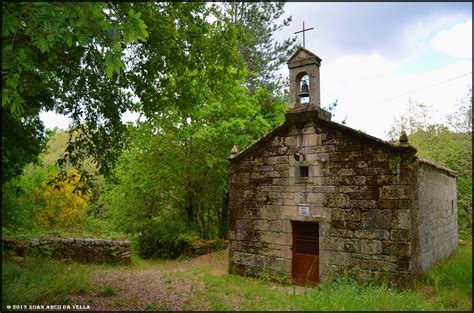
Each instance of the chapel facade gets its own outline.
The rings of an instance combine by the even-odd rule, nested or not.
[[[457,249],[458,237],[456,191],[456,176],[453,171],[416,157],[416,149],[408,144],[405,136],[395,145],[330,120],[332,114],[320,108],[320,58],[301,46],[287,62],[290,74],[290,108],[285,114],[286,119],[284,123],[241,152],[233,149],[230,161],[231,178],[229,200],[229,273],[257,276],[263,272],[284,274],[300,285],[312,285],[348,272],[355,272],[360,277],[378,277],[406,285],[437,261],[453,253]]]

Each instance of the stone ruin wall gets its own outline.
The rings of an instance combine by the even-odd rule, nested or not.
[[[448,172],[426,163],[418,162],[417,171],[417,207],[418,239],[419,241],[417,254],[418,262],[421,271],[425,271],[432,265],[443,258],[454,253],[458,245],[458,227],[456,177]]]
[[[53,257],[59,259],[69,259],[75,261],[90,263],[115,263],[126,264],[130,263],[130,241],[107,240],[93,239],[87,238],[83,239],[79,238],[48,238],[32,239],[31,241],[2,239],[2,243],[3,249],[16,251],[14,252],[21,257],[30,252]]]
[[[413,267],[412,246],[415,242],[411,230],[413,221],[409,205],[413,197],[413,154],[402,154],[388,150],[385,146],[369,143],[363,138],[356,138],[352,133],[344,133],[320,122],[311,122],[301,127],[283,125],[275,137],[242,158],[231,162],[231,185],[229,208],[230,272],[245,275],[257,275],[263,270],[282,272],[291,277],[292,256],[291,249],[292,239],[291,220],[319,221],[320,241],[320,281],[347,269],[357,269],[360,275],[371,275],[382,274],[386,277],[403,282],[409,281]],[[296,177],[295,167],[301,165],[309,166],[309,178]],[[297,203],[305,203],[310,205],[310,216],[299,216]],[[306,155],[306,161],[298,162],[292,158],[297,146]]]

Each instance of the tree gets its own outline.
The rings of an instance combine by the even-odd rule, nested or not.
[[[29,4],[4,5],[6,17],[19,20],[11,30],[4,34],[4,45],[11,44],[8,57],[14,61],[18,46],[27,51],[27,66],[19,74],[31,80],[31,90],[45,95],[26,98],[30,91],[8,82],[7,78],[2,81],[7,88],[4,92],[10,98],[3,106],[15,115],[23,116],[30,107],[35,117],[40,110],[51,109],[68,115],[74,119],[65,156],[75,165],[85,160],[84,148],[98,162],[101,172],[108,172],[121,150],[125,148],[103,199],[114,209],[118,220],[131,232],[140,231],[140,223],[147,219],[154,219],[166,212],[172,212],[171,216],[184,218],[189,227],[195,228],[203,237],[215,237],[225,217],[224,197],[228,187],[227,159],[231,148],[234,144],[244,147],[282,121],[284,106],[282,99],[274,96],[274,90],[255,84],[251,92],[248,85],[246,61],[239,52],[246,35],[217,6],[204,3],[142,3]],[[119,115],[128,109],[140,112],[143,118],[137,127],[122,125]],[[8,77],[13,77],[17,70],[5,64]],[[278,4],[272,11],[278,19],[282,7]],[[259,59],[268,63],[277,62],[268,55]],[[271,84],[273,79],[267,75],[267,81]]]
[[[243,45],[254,46],[255,42],[250,43],[246,38],[253,38],[260,41],[258,49],[265,50],[276,28],[272,28],[273,18],[278,18],[282,13],[282,5],[269,4],[269,11],[264,12],[264,5],[253,5],[255,15],[251,20],[253,24],[243,28],[230,15],[215,6],[202,7],[198,4],[176,4],[165,16],[159,8],[142,2],[142,18],[149,27],[149,36],[147,41],[133,47],[133,71],[127,74],[133,90],[140,100],[136,107],[146,118],[137,129],[131,129],[130,146],[120,158],[115,174],[115,182],[109,185],[108,191],[103,198],[115,212],[116,220],[128,232],[140,231],[144,221],[164,216],[183,220],[203,237],[213,237],[226,234],[226,212],[225,197],[228,187],[227,159],[234,143],[243,148],[283,120],[284,103],[282,99],[274,94],[277,82],[271,78],[270,72],[276,70],[267,63],[278,61],[270,55],[273,50],[260,54],[257,50],[242,54]],[[258,55],[265,65],[257,70],[249,68],[253,57]],[[175,21],[176,29],[164,28],[162,23],[153,23],[158,15],[165,25],[168,19]],[[258,23],[257,16],[266,19],[263,26]],[[280,47],[279,55],[292,53]],[[208,23],[210,15],[216,17],[214,22]],[[264,32],[265,36],[258,38],[251,37]],[[258,82],[248,77],[267,79]],[[163,42],[170,42],[166,49],[162,48]]]
[[[11,232],[21,232],[22,230],[31,230],[35,228],[36,224],[35,220],[38,212],[42,209],[36,202],[35,195],[35,191],[46,178],[49,172],[54,169],[46,169],[30,164],[26,165],[22,173],[8,180],[2,187],[2,230],[8,230]]]
[[[415,101],[417,100],[409,99],[409,103],[408,107],[407,114],[395,118],[391,127],[387,133],[388,137],[393,141],[397,141],[403,131],[408,134],[412,134],[421,131],[427,131],[430,125],[431,116],[430,114],[431,108],[425,104]]]
[[[472,134],[472,88],[470,88],[465,96],[461,100],[458,105],[457,110],[454,114],[448,116],[448,123],[451,128],[455,131],[461,133]]]
[[[17,120],[17,124],[26,125],[25,120],[35,120],[36,141],[25,135],[24,141],[30,141],[31,151],[25,154],[25,160],[21,162],[7,160],[8,166],[16,166],[12,173],[18,173],[21,166],[32,160],[41,148],[42,128],[38,118],[39,112],[51,110],[67,115],[72,119],[71,130],[80,130],[80,136],[70,139],[63,164],[67,158],[74,164],[80,164],[89,154],[95,159],[101,173],[108,173],[124,145],[126,127],[121,122],[121,114],[128,110],[140,111],[146,118],[166,111],[166,106],[181,96],[179,104],[183,110],[193,105],[194,97],[203,98],[206,94],[195,94],[185,100],[183,91],[192,88],[195,83],[196,69],[207,67],[213,61],[202,59],[210,49],[214,49],[214,56],[232,65],[241,59],[233,57],[235,51],[226,51],[231,48],[245,54],[244,58],[251,72],[249,80],[253,91],[263,85],[270,94],[281,89],[270,87],[279,81],[272,75],[291,50],[291,41],[272,45],[271,35],[282,26],[272,23],[283,14],[283,4],[253,4],[235,15],[242,28],[232,27],[228,20],[216,6],[203,3],[112,3],[108,2],[60,3],[28,2],[12,3],[4,2],[2,6],[2,111],[9,111]],[[5,150],[21,150],[19,141],[5,132],[1,141],[6,141]],[[221,45],[221,42],[240,34],[239,45]],[[214,75],[211,80],[217,82],[224,78]],[[217,17],[217,22],[209,23],[209,16]],[[133,96],[137,96],[140,102],[134,103]],[[271,100],[267,109],[272,114]],[[218,39],[217,43],[210,42],[209,38]],[[287,26],[288,19],[282,23]]]
[[[388,133],[392,140],[397,140],[402,129],[406,131],[410,144],[417,148],[417,156],[430,160],[456,171],[457,178],[459,229],[472,235],[472,119],[472,92],[470,89],[467,96],[462,99],[458,106],[457,110],[454,114],[447,116],[448,125],[438,124],[431,123],[430,106],[410,100],[408,114],[395,119],[394,123]]]
[[[19,175],[26,164],[37,161],[38,155],[44,147],[45,141],[45,137],[42,123],[39,119],[38,115],[28,115],[21,118],[2,108],[2,173],[1,178],[2,186],[9,180]]]
[[[61,172],[57,166],[56,162],[65,152],[67,146],[69,134],[64,131],[54,130],[48,133],[44,150],[39,154],[37,163],[30,163],[25,166],[21,174],[14,177],[2,185],[2,207],[3,225],[9,232],[22,233],[22,229],[29,231],[33,231],[39,227],[43,229],[53,228],[57,231],[56,226],[80,226],[86,220],[82,217],[101,215],[100,207],[95,206],[96,201],[103,185],[103,177],[97,174],[97,170],[88,158],[83,165],[94,179],[93,188],[88,187],[88,181],[70,164],[66,164]],[[24,147],[28,149],[28,142],[26,142]]]
[[[222,4],[224,16],[229,19],[239,29],[239,36],[238,40],[239,52],[243,56],[248,73],[246,83],[251,93],[260,87],[281,97],[284,96],[285,81],[278,72],[280,68],[296,50],[296,37],[290,38],[280,43],[274,39],[274,35],[284,27],[288,27],[292,19],[292,16],[282,19],[281,23],[277,22],[283,15],[285,2],[227,2]]]
[[[448,117],[448,123],[453,130],[457,132],[453,134],[457,146],[452,156],[453,160],[450,165],[458,174],[457,184],[458,192],[458,208],[460,212],[460,227],[466,231],[472,237],[472,88],[468,92],[461,100],[458,104],[456,112]]]
[[[25,132],[9,132],[6,128],[6,123],[2,123],[2,146],[4,153],[2,157],[2,165],[7,176],[2,176],[2,184],[21,170],[21,166],[34,159],[40,150],[43,137],[43,128],[38,116],[40,111],[52,110],[70,116],[74,122],[73,128],[83,128],[84,136],[75,142],[71,142],[68,154],[73,162],[81,158],[78,148],[86,148],[99,162],[104,173],[110,168],[108,160],[113,160],[116,155],[110,147],[121,147],[124,128],[120,120],[120,114],[132,105],[130,93],[126,91],[127,83],[121,74],[124,67],[124,52],[127,47],[147,37],[146,26],[140,18],[140,13],[135,11],[132,4],[122,3],[98,3],[94,2],[72,3],[22,2],[12,3],[2,1],[2,122],[6,119],[9,125],[15,124],[17,129],[29,129]],[[23,152],[14,159],[15,151]]]
[[[214,237],[218,235],[225,210],[223,200],[228,187],[228,157],[233,144],[244,147],[282,121],[284,105],[260,88],[253,96],[249,96],[244,85],[246,70],[237,50],[236,33],[231,25],[217,21],[206,30],[202,28],[196,31],[204,35],[185,38],[188,49],[198,49],[197,53],[183,58],[187,67],[181,67],[177,64],[168,80],[163,80],[164,89],[156,90],[150,82],[155,81],[160,72],[156,64],[147,60],[141,60],[141,71],[131,78],[138,94],[145,96],[140,101],[147,118],[137,129],[131,129],[130,146],[119,159],[115,173],[115,182],[110,185],[104,199],[114,211],[117,221],[128,232],[138,232],[146,220],[168,215],[183,220],[203,237]],[[153,34],[142,48],[140,55],[146,55],[155,51]],[[158,113],[148,110],[153,99],[157,99],[163,109]],[[261,107],[260,103],[272,103],[272,110]],[[186,53],[176,49],[174,53],[178,56]],[[164,93],[169,97],[159,97]],[[199,57],[200,63],[193,60]]]

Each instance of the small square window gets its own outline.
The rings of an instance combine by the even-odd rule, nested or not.
[[[299,169],[299,176],[302,177],[309,177],[309,167],[307,166],[300,166]]]

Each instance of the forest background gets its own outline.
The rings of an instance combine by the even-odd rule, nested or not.
[[[2,236],[29,237],[51,234],[133,239],[142,257],[176,257],[194,240],[225,238],[227,233],[228,156],[234,144],[242,149],[284,121],[284,113],[288,105],[287,81],[277,73],[297,47],[295,37],[279,43],[274,41],[273,34],[290,23],[292,18],[284,16],[284,3],[230,3],[216,5],[197,3],[2,3]],[[387,135],[396,141],[402,129],[408,133],[410,143],[418,149],[418,155],[457,171],[459,227],[461,238],[472,238],[472,91],[468,90],[445,125],[432,123],[429,116],[430,106],[413,100],[407,113],[395,120]],[[69,116],[73,121],[68,131],[45,131],[38,113],[48,110]],[[127,111],[140,113],[137,123],[122,124],[121,117]],[[337,101],[325,107],[330,109]]]

